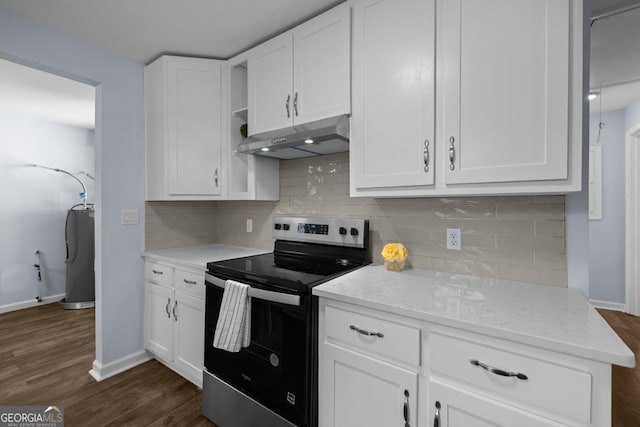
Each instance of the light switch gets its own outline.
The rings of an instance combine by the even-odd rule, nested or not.
[[[122,209],[121,212],[121,224],[124,225],[135,225],[139,224],[139,213],[137,209]]]

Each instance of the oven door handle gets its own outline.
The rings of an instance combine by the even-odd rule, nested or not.
[[[251,287],[248,293],[250,297],[272,302],[295,306],[300,306],[300,296],[289,294],[265,290]],[[205,278],[206,282],[224,289],[226,281],[216,277],[208,273],[205,273]]]

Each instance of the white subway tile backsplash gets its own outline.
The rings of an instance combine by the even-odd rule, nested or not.
[[[370,222],[373,261],[381,262],[381,249],[386,242],[403,242],[410,252],[406,265],[448,272],[566,286],[566,261],[564,196],[529,196],[379,199],[371,198],[350,198],[349,193],[349,160],[347,153],[319,157],[280,161],[281,200],[277,202],[228,201],[214,202],[148,202],[146,216],[146,248],[153,249],[213,242],[270,249],[273,245],[271,230],[273,217],[279,215],[302,216],[346,216],[368,218]],[[462,232],[462,251],[446,250],[446,228],[460,228]],[[253,233],[246,233],[246,218],[253,218]]]

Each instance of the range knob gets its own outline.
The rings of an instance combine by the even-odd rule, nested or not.
[[[282,226],[283,230],[288,231],[290,229],[290,225],[288,224],[283,224]]]
[[[350,235],[353,236],[357,236],[359,233],[357,228],[353,228],[353,226],[350,230]]]
[[[275,223],[274,225],[274,229],[276,230],[280,230],[282,228],[282,224],[279,223]]]
[[[346,235],[347,233],[347,229],[344,227],[339,227],[339,234],[342,235]]]

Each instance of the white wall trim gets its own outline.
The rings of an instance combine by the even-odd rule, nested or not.
[[[626,312],[626,305],[623,303],[612,302],[592,299],[591,298],[590,303],[596,308],[611,310],[623,312]]]
[[[640,252],[640,237],[638,230],[640,210],[638,206],[640,202],[640,187],[638,183],[640,164],[638,157],[640,153],[640,123],[626,131],[625,136],[625,198],[626,202],[625,211],[625,275],[626,297],[626,312],[633,315],[640,315],[640,305],[638,300],[640,285],[640,276],[638,268],[638,256]]]
[[[64,293],[43,297],[41,302],[36,301],[35,298],[31,300],[13,303],[0,306],[0,314],[14,311],[34,307],[45,304],[49,304],[54,303],[59,301],[66,296]]]
[[[89,373],[95,380],[99,382],[108,378],[116,375],[143,363],[152,359],[153,358],[147,351],[143,350],[142,351],[136,352],[124,357],[103,365],[98,360],[94,360],[93,367],[89,372]]]

